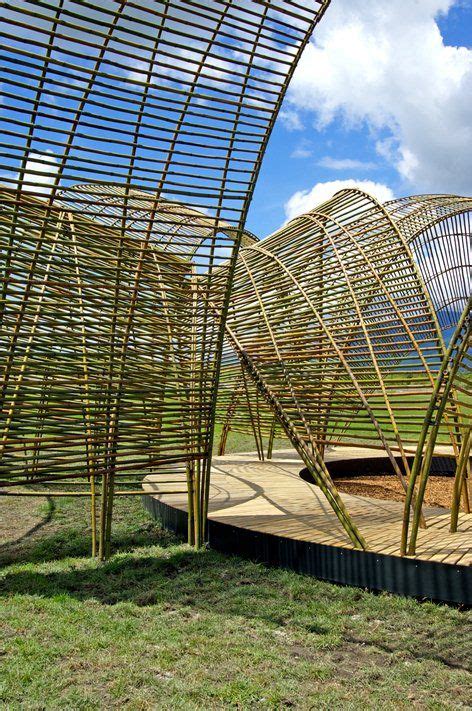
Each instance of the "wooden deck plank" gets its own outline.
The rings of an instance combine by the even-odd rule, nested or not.
[[[290,449],[274,453],[274,459],[260,462],[255,454],[240,454],[214,458],[210,493],[209,514],[211,518],[233,526],[295,539],[352,549],[352,544],[319,488],[298,477],[303,464]],[[454,534],[449,533],[449,511],[436,507],[423,507],[428,528],[419,531],[416,559],[438,561],[453,565],[470,565],[472,561],[472,514],[460,513],[458,531]],[[370,551],[398,557],[403,511],[402,502],[380,500],[356,495],[340,494],[352,518],[367,541]],[[383,456],[383,454],[360,449],[341,447],[327,453],[327,459],[360,459],[364,456]],[[159,494],[155,497],[185,511],[188,498],[184,495],[167,497]],[[151,489],[153,482],[158,483],[158,476],[150,475],[144,485],[145,490]]]

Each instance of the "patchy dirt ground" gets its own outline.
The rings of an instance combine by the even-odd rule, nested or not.
[[[344,478],[343,477],[335,478],[335,483],[340,492],[356,495],[365,496],[383,500],[392,500],[402,502],[404,498],[404,492],[396,476],[392,475],[375,475],[371,476],[364,476]],[[425,497],[426,506],[450,508],[451,499],[454,481],[452,477],[436,476],[430,476],[427,486]]]

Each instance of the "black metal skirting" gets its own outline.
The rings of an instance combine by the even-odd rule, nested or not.
[[[360,459],[327,460],[325,463],[330,474],[335,479],[339,477],[346,478],[350,478],[369,475],[370,476],[389,474],[394,475],[395,473],[391,462],[388,457],[364,457]],[[437,476],[454,477],[456,469],[456,463],[454,457],[438,456],[434,456],[431,462],[429,473]],[[306,467],[300,471],[300,477],[309,483],[313,483],[313,478]],[[402,471],[403,469],[403,459],[399,456],[394,458]],[[413,466],[414,456],[406,457],[409,467]]]
[[[286,568],[332,582],[354,586],[375,591],[386,591],[406,596],[472,606],[472,571],[469,566],[453,565],[360,551],[292,539],[233,526],[209,519],[209,547],[222,552],[237,555],[270,565]],[[143,496],[143,505],[153,517],[161,521],[162,525],[180,535],[187,536],[187,512],[161,502],[150,496]]]

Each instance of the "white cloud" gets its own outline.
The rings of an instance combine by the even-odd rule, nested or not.
[[[313,153],[314,152],[310,149],[300,146],[295,149],[292,152],[290,157],[292,158],[299,159],[303,159],[307,158],[312,157]]]
[[[290,131],[294,131],[303,130],[304,126],[301,120],[299,115],[296,111],[290,110],[283,110],[279,112],[279,117],[280,122],[284,125],[286,129]]]
[[[314,112],[318,126],[326,126],[339,117],[349,125],[365,125],[378,136],[377,149],[414,189],[466,193],[472,191],[472,163],[470,151],[472,140],[472,50],[465,47],[454,47],[445,45],[436,20],[440,13],[446,13],[458,0],[361,0],[336,0],[329,8],[302,57],[289,91],[289,109],[305,120],[307,111]]]
[[[327,156],[318,161],[319,167],[324,167],[333,170],[370,170],[377,167],[375,163],[353,159],[345,158],[347,159],[337,159]]]
[[[157,57],[156,63],[152,67],[149,60],[132,60],[130,64],[132,68],[127,75],[129,80],[142,83],[147,81],[151,69],[151,82],[160,85],[169,85],[170,80],[181,82],[194,81],[198,73],[201,81],[208,85],[220,88],[226,85],[231,67],[230,62],[218,57],[205,58],[200,68],[201,52],[197,49],[190,47],[186,49],[175,49],[176,56],[171,59],[167,57]]]
[[[299,215],[305,213],[329,199],[337,192],[346,188],[358,188],[370,194],[382,202],[393,199],[394,197],[393,193],[389,187],[383,184],[367,180],[362,180],[349,179],[345,180],[338,180],[318,183],[309,190],[296,191],[284,205],[286,217],[290,220]]]
[[[293,150],[291,154],[291,158],[300,159],[304,159],[309,158],[313,156],[313,152],[312,143],[306,139],[302,139],[299,143],[297,147]]]
[[[49,154],[31,153],[29,158],[26,163],[22,189],[25,191],[48,196],[51,192],[51,187],[54,183],[59,166],[57,160],[53,155]]]

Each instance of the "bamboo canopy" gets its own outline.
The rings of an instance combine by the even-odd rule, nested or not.
[[[104,558],[109,554],[114,495],[139,492],[141,479],[150,471],[162,474],[158,490],[189,493],[189,541],[201,545],[204,541],[214,420],[225,316],[230,292],[231,272],[240,243],[250,244],[256,240],[242,229],[268,138],[296,62],[329,1],[259,0],[237,3],[230,0],[163,0],[90,3],[86,0],[29,0],[0,3],[2,111],[0,139],[2,186],[0,193],[0,361],[3,371],[0,434],[1,492],[25,492],[25,486],[57,496],[72,490],[91,499],[92,551]],[[224,279],[214,277],[223,260],[231,265]],[[216,316],[208,306],[215,299],[222,311]]]
[[[205,539],[214,423],[222,424],[221,453],[231,428],[252,432],[261,459],[279,434],[290,439],[356,547],[369,546],[335,487],[324,460],[325,449],[334,443],[383,449],[406,493],[401,552],[414,554],[418,527],[423,525],[422,502],[436,445],[446,445],[456,465],[450,528],[455,531],[460,505],[469,511],[470,427],[470,247],[472,199],[443,195],[414,196],[382,204],[358,190],[346,190],[260,241],[243,227],[267,142],[296,62],[329,1],[207,0],[106,1],[97,5],[84,0],[27,0],[0,3],[2,109],[0,141],[2,185],[0,189],[0,360],[1,366],[0,493],[7,496],[37,494],[86,496],[90,502],[93,553],[105,558],[110,552],[114,497],[140,494],[142,478],[152,472],[157,493],[187,494],[190,542],[201,546]]]
[[[401,548],[405,554],[411,507],[413,511],[412,538],[408,552],[414,553],[417,528],[422,523],[421,506],[434,448],[438,442],[448,446],[457,466],[450,528],[455,529],[461,495],[466,509],[470,511],[467,483],[470,447],[470,277],[471,199],[448,196],[426,196],[398,200],[383,206],[368,195],[355,189],[338,192],[330,201],[293,220],[261,242],[242,249],[237,259],[226,329],[227,341],[223,360],[218,417],[223,427],[219,453],[223,453],[230,428],[253,433],[259,455],[263,458],[263,439],[281,431],[290,439],[356,546],[364,548],[368,544],[347,512],[324,462],[324,447],[335,444],[383,448],[406,493],[404,533]],[[443,330],[455,330],[447,346]]]

